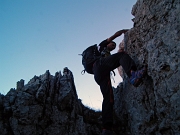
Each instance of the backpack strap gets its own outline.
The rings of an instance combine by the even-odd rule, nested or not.
[[[115,79],[113,78],[113,75],[115,76],[115,72],[113,71],[110,72],[110,75],[113,80],[115,84]],[[111,73],[111,72],[113,72]],[[113,73],[113,75],[112,74]]]
[[[85,70],[85,69],[81,71],[81,74],[84,75],[86,71]]]
[[[116,75],[114,71],[110,71],[114,74],[114,77]]]

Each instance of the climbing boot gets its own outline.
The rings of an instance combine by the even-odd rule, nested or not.
[[[130,79],[129,79],[131,84],[136,87],[138,87],[143,81],[143,79],[147,73],[147,65],[145,65],[141,70],[133,71],[131,71],[131,75]]]

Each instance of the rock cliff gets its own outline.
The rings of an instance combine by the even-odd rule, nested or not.
[[[57,72],[54,77],[47,70],[45,74],[39,76],[35,76],[27,83],[29,84],[24,85],[24,80],[20,80],[17,84],[17,89],[12,89],[4,96],[0,94],[0,127],[1,135],[63,135],[99,135],[101,131],[101,127],[100,122],[101,112],[96,112],[84,106],[78,98],[75,86],[72,72],[69,69],[65,68],[62,76],[61,72]]]
[[[136,88],[129,84],[128,79],[124,73],[123,83],[114,91],[115,99],[115,111],[120,121],[122,128],[126,134],[135,135],[180,135],[180,76],[180,31],[180,0],[138,0],[132,9],[132,13],[134,16],[133,20],[134,24],[133,28],[128,31],[125,35],[124,39],[125,45],[124,45],[127,52],[135,61],[139,69],[143,64],[148,64],[148,76],[144,79],[144,83],[140,87]]]

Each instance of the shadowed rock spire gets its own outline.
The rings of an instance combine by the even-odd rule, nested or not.
[[[72,134],[77,135],[81,134],[86,135],[96,134],[97,135],[101,132],[99,119],[100,115],[100,112],[96,112],[84,106],[78,98],[74,82],[74,78],[72,72],[66,67],[66,73],[57,72],[53,77],[48,70],[44,74],[39,76],[35,76],[24,86],[24,80],[20,80],[17,84],[17,89],[11,89],[5,96],[0,94],[0,127],[1,135],[18,135],[22,134],[31,135],[38,135],[42,134],[55,135],[61,135],[59,134],[68,135]]]

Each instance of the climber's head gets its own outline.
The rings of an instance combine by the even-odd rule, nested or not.
[[[110,51],[114,50],[116,47],[116,43],[113,41],[112,41],[107,45],[107,49]]]

